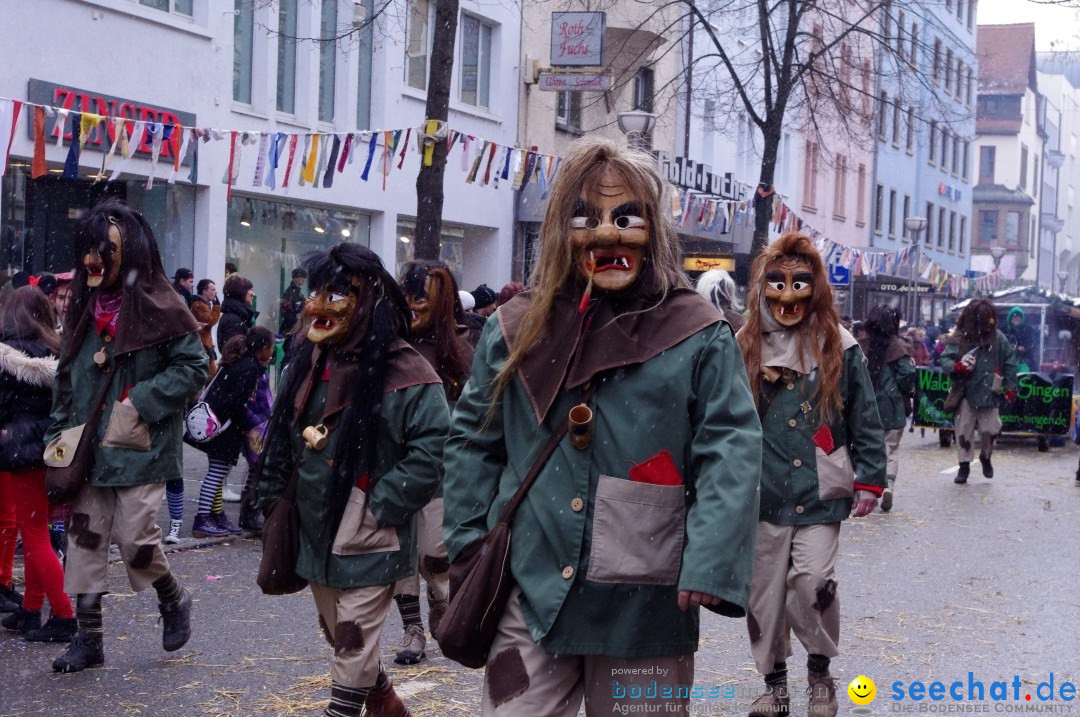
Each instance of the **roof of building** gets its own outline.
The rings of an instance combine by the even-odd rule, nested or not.
[[[1055,75],[1063,75],[1074,88],[1080,87],[1080,55],[1074,51],[1056,51],[1052,52],[1036,52],[1038,70],[1046,74]]]
[[[1034,205],[1034,200],[1026,194],[1016,189],[1011,189],[999,184],[993,184],[981,183],[974,186],[972,190],[972,199],[974,203]]]
[[[978,25],[977,32],[978,77],[979,83],[978,90],[980,94],[1024,94],[1026,89],[1037,90],[1035,51],[1035,23],[1005,25]]]

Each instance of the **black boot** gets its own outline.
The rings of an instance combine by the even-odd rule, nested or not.
[[[240,511],[238,523],[240,528],[257,537],[261,534],[263,527],[263,517],[257,509],[258,495],[254,481],[250,477],[250,472],[249,477],[245,482],[242,492]]]
[[[189,592],[185,589],[181,589],[181,595],[178,600],[168,603],[159,603],[159,611],[164,621],[162,643],[165,651],[176,651],[183,647],[191,636],[190,620],[192,608],[192,600]]]
[[[91,637],[86,630],[79,630],[71,642],[66,652],[54,660],[52,666],[54,671],[64,673],[80,672],[88,668],[102,665],[104,661],[102,642],[101,637]]]
[[[65,618],[51,615],[49,619],[41,628],[25,633],[24,639],[29,642],[71,642],[77,631],[77,622],[75,617]]]
[[[981,464],[984,477],[989,478],[994,478],[994,473],[990,458],[982,453],[980,453],[979,458]]]
[[[954,479],[954,483],[959,484],[965,484],[970,474],[970,462],[960,462],[958,473]]]
[[[40,611],[28,611],[20,607],[13,613],[7,616],[0,624],[3,628],[24,634],[30,631],[39,629],[41,626],[41,616]]]
[[[13,613],[22,606],[22,595],[15,590],[13,584],[4,585],[0,583],[0,613]],[[1078,469],[1078,480],[1080,480],[1080,469]]]

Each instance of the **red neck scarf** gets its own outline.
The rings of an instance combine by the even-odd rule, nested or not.
[[[95,325],[95,330],[100,334],[106,334],[111,337],[115,337],[116,333],[123,295],[122,290],[118,288],[110,292],[99,291],[93,306],[93,314]]]

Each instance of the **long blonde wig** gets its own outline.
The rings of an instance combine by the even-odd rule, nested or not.
[[[647,153],[620,147],[609,139],[588,137],[574,141],[564,158],[552,186],[541,230],[535,268],[529,281],[531,304],[523,318],[507,361],[497,375],[493,398],[494,405],[523,359],[542,338],[553,313],[557,294],[585,284],[578,276],[571,236],[571,222],[576,204],[584,192],[590,203],[599,204],[597,189],[606,170],[611,171],[642,204],[650,238],[638,282],[645,281],[662,299],[674,288],[691,288],[680,266],[680,247],[670,208],[670,186],[661,176],[656,158]]]

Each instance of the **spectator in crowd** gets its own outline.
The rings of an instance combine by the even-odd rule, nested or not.
[[[210,375],[211,380],[217,371],[217,354],[214,348],[212,330],[219,322],[222,310],[217,293],[216,284],[210,279],[199,280],[196,293],[190,303],[190,308],[196,320],[199,324],[199,336],[209,360]]]
[[[467,328],[468,332],[467,336],[470,345],[475,346],[479,339],[486,321],[485,317],[479,314],[474,311],[476,301],[472,293],[461,289],[458,293],[464,311],[462,320],[462,324]]]
[[[498,296],[494,291],[485,284],[480,284],[471,294],[474,299],[475,305],[474,309],[475,313],[485,318],[489,317],[496,309]]]
[[[157,515],[164,492],[163,482],[181,472],[183,410],[205,382],[209,364],[197,333],[197,323],[164,274],[153,231],[144,218],[116,198],[97,203],[79,222],[75,240],[81,262],[76,277],[54,392],[53,423],[45,437],[46,445],[56,438],[58,450],[64,450],[65,430],[86,424],[103,381],[108,381],[96,437],[88,445],[94,451],[92,472],[73,502],[64,591],[77,595],[76,612],[79,630],[66,652],[53,662],[54,671],[75,672],[104,664],[102,597],[109,591],[107,572],[110,544],[118,545],[130,585],[137,592],[152,586],[156,591],[163,620],[162,646],[167,651],[179,650],[190,638],[191,595],[179,585],[162,550]]]
[[[973,299],[962,311],[954,331],[950,336],[940,362],[944,372],[951,375],[955,390],[962,390],[962,398],[954,420],[954,428],[957,441],[959,468],[954,483],[965,484],[970,474],[970,463],[974,454],[974,434],[977,426],[981,442],[980,461],[984,477],[992,478],[994,474],[991,459],[995,439],[1001,433],[1002,425],[999,414],[999,404],[1003,396],[1007,402],[1016,398],[1018,368],[1016,355],[1006,335],[998,329],[994,304],[989,299]]]
[[[925,329],[918,327],[914,327],[909,330],[907,335],[913,351],[913,359],[916,366],[928,366],[932,360],[932,354],[926,339],[927,333]]]
[[[186,305],[190,306],[192,298],[192,291],[194,287],[194,274],[190,269],[184,268],[178,268],[174,275],[173,286],[183,299]]]
[[[742,328],[746,321],[742,313],[743,307],[737,296],[736,285],[729,273],[721,269],[712,269],[702,273],[697,282],[697,290],[699,294],[709,301],[719,310],[735,332]]]
[[[1017,305],[1009,309],[1007,317],[1007,325],[1005,333],[1016,354],[1019,372],[1036,371],[1040,370],[1039,334],[1038,329],[1026,322],[1026,316],[1024,310]]]
[[[527,287],[523,283],[517,282],[509,282],[503,286],[499,293],[497,304],[500,307],[505,304],[511,299],[519,293],[525,291]]]
[[[303,292],[303,286],[307,278],[307,272],[302,268],[297,268],[292,271],[290,284],[285,290],[280,299],[279,306],[280,310],[279,335],[288,336],[293,330],[298,322],[303,310],[305,299]]]
[[[217,332],[218,346],[223,347],[233,336],[245,334],[248,329],[254,326],[258,313],[252,306],[255,296],[252,282],[246,278],[239,275],[235,275],[227,279],[224,286],[224,299],[221,305],[221,315]]]
[[[52,384],[56,374],[60,337],[48,298],[35,285],[15,289],[0,313],[0,493],[13,504],[17,526],[22,538],[26,590],[18,610],[3,620],[3,627],[21,633],[28,641],[69,642],[76,633],[77,624],[69,597],[64,591],[63,569],[50,543],[49,524],[49,504],[45,490],[43,454],[45,449],[44,436],[51,423]],[[42,626],[41,611],[46,595],[51,609],[49,620]],[[0,578],[10,583],[9,574]]]
[[[74,271],[69,271],[56,274],[57,285],[55,289],[49,297],[58,323],[58,326],[62,331],[63,319],[66,315],[72,292],[72,281],[74,277]]]
[[[246,435],[246,406],[254,398],[260,375],[264,373],[272,358],[275,340],[272,332],[262,327],[256,327],[243,334],[238,334],[227,341],[223,349],[219,374],[211,383],[203,398],[214,412],[223,427],[216,437],[194,446],[207,454],[209,465],[199,496],[199,504],[192,530],[192,536],[202,538],[223,536],[240,533],[242,529],[234,525],[223,510],[222,493],[229,471],[236,463],[244,446]]]
[[[238,273],[238,268],[236,264],[232,262],[226,262],[225,267],[225,281]]]
[[[900,313],[897,308],[884,304],[873,307],[865,324],[869,336],[859,341],[867,359],[867,365],[877,402],[878,412],[883,426],[886,451],[886,471],[887,485],[881,497],[881,511],[889,512],[893,504],[895,483],[898,473],[898,460],[897,456],[907,417],[912,411],[912,400],[916,383],[916,372],[910,344],[899,336]],[[927,356],[925,345],[916,340],[916,345],[922,345]]]
[[[427,504],[440,482],[442,450],[448,428],[448,409],[436,372],[406,342],[409,310],[397,285],[374,253],[358,244],[344,243],[310,256],[307,262],[312,293],[304,309],[310,320],[306,339],[299,341],[273,409],[259,483],[260,507],[266,509],[283,493],[291,475],[295,475],[295,502],[299,524],[299,551],[295,572],[309,583],[325,636],[332,646],[330,703],[324,714],[348,717],[362,714],[405,717],[409,714],[380,663],[380,638],[392,600],[394,583],[416,570],[417,512]]]

